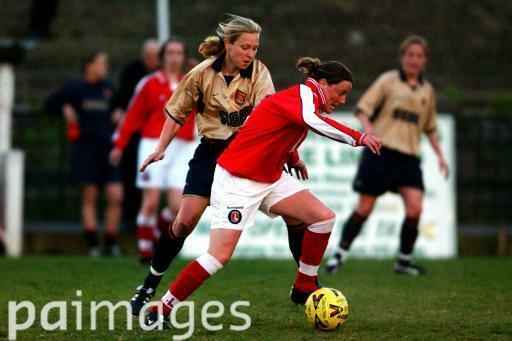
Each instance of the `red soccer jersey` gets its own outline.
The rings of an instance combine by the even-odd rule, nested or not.
[[[167,116],[164,110],[167,102],[177,85],[169,81],[165,74],[161,71],[157,71],[145,77],[138,83],[134,94],[128,107],[128,110],[120,126],[114,135],[114,144],[116,148],[124,149],[128,143],[132,134],[140,130],[142,137],[151,138],[157,138],[159,137]],[[195,125],[194,114],[193,112],[175,136],[185,140],[193,140],[195,135]],[[180,76],[180,79],[184,76]]]
[[[235,176],[241,177],[264,183],[272,183],[279,180],[286,162],[293,164],[299,162],[297,149],[306,137],[308,129],[334,140],[356,146],[360,145],[363,135],[359,132],[321,115],[320,107],[321,103],[325,103],[325,96],[315,80],[310,78],[305,85],[296,85],[275,94],[265,99],[255,108],[234,140],[218,159],[218,164]]]

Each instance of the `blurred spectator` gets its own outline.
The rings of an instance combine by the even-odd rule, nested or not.
[[[112,147],[111,138],[113,128],[118,122],[121,116],[120,110],[114,110],[114,89],[111,83],[106,79],[109,65],[106,52],[98,51],[87,56],[83,63],[83,77],[68,83],[51,95],[47,103],[47,108],[56,107],[62,110],[67,126],[67,137],[73,143],[72,172],[73,177],[81,186],[82,203],[81,210],[85,238],[90,256],[99,256],[100,252],[97,237],[97,216],[96,207],[99,190],[104,187],[107,203],[105,213],[105,255],[116,256],[120,253],[117,244],[118,225],[122,211],[121,208],[123,195],[120,168],[110,164],[108,160],[109,153]]]
[[[28,27],[28,34],[29,38],[34,39],[47,38],[52,38],[51,27],[52,22],[56,16],[58,5],[58,0],[32,0],[31,8],[30,19]]]
[[[159,60],[158,56],[159,50],[159,43],[154,39],[148,39],[142,44],[141,56],[127,64],[121,71],[119,94],[119,103],[123,109],[127,109],[130,100],[134,92],[136,85],[139,81],[142,78],[148,74],[155,71],[159,66]]]
[[[137,233],[139,256],[142,263],[150,263],[153,248],[153,244],[159,237],[161,231],[168,228],[178,213],[181,202],[182,190],[185,184],[188,162],[192,158],[195,146],[193,142],[195,125],[194,114],[191,114],[166,151],[168,157],[160,163],[154,165],[142,173],[138,173],[136,181],[137,187],[143,190],[142,203],[137,218]],[[185,61],[185,47],[183,42],[177,39],[170,39],[162,45],[159,56],[163,68],[143,78],[137,85],[136,91],[131,101],[126,115],[113,139],[115,146],[110,155],[110,159],[113,164],[118,164],[124,152],[125,147],[133,133],[140,131],[142,136],[138,150],[138,167],[142,166],[145,157],[154,150],[166,119],[165,106],[180,81],[184,76],[182,71]],[[157,219],[161,191],[166,191],[168,206]]]
[[[119,102],[123,110],[127,110],[128,105],[133,95],[136,85],[143,77],[157,69],[159,65],[159,61],[158,57],[159,47],[158,42],[154,39],[148,39],[143,42],[140,57],[132,61],[123,68],[119,80]],[[141,202],[141,193],[135,186],[137,158],[137,152],[140,139],[140,135],[138,132],[133,134],[124,150],[123,157],[120,165],[123,170],[122,175],[122,180],[125,193],[125,199],[123,203],[123,220],[128,226],[133,227],[136,219],[137,212]]]

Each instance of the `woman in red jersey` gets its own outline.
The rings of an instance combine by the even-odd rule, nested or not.
[[[199,46],[199,51],[206,59],[186,74],[166,106],[168,118],[162,130],[159,141],[154,152],[149,155],[141,168],[142,171],[164,160],[164,152],[190,113],[196,108],[196,123],[201,142],[196,149],[190,162],[179,213],[174,222],[160,237],[152,257],[150,269],[142,284],[130,301],[133,315],[138,316],[141,308],[152,298],[160,282],[172,261],[178,255],[188,235],[194,230],[210,201],[211,191],[217,159],[232,141],[254,108],[265,98],[275,92],[270,73],[266,66],[256,58],[260,42],[261,27],[251,19],[234,15],[230,15],[228,20],[218,24],[215,36],[209,36]],[[294,260],[299,263],[305,229],[304,223],[288,217],[282,217],[287,226],[289,244]]]
[[[153,243],[158,239],[160,230],[167,228],[177,215],[180,206],[182,193],[187,172],[187,163],[192,158],[195,145],[194,141],[194,114],[192,113],[165,152],[172,156],[137,175],[136,187],[143,190],[142,202],[137,218],[137,235],[139,258],[142,263],[150,263],[153,249]],[[114,137],[114,148],[111,152],[110,157],[111,163],[118,165],[124,149],[135,132],[140,131],[142,136],[138,149],[138,168],[142,165],[146,155],[155,149],[158,142],[158,138],[166,120],[166,115],[164,109],[167,102],[183,77],[182,69],[185,61],[185,46],[183,42],[172,37],[161,45],[159,56],[162,65],[161,69],[143,78],[137,85],[135,93],[130,102],[127,113]],[[157,213],[160,199],[161,191],[167,191],[168,206],[157,220]]]
[[[372,135],[361,133],[323,116],[321,112],[332,113],[335,107],[343,104],[352,87],[353,75],[342,63],[335,61],[321,62],[315,58],[304,57],[298,60],[297,67],[308,77],[305,84],[296,85],[266,98],[253,111],[238,135],[218,159],[213,182],[211,199],[212,217],[210,243],[208,251],[187,266],[170,286],[161,301],[164,315],[158,315],[158,309],[151,309],[145,319],[146,325],[155,326],[168,316],[172,308],[192,294],[203,282],[226,264],[230,259],[244,228],[250,224],[258,210],[271,217],[282,216],[294,218],[307,224],[299,267],[290,297],[294,303],[304,304],[309,294],[317,289],[317,272],[335,222],[335,213],[303,186],[300,182],[283,171],[285,164],[300,170],[299,176],[307,179],[307,172],[298,154],[297,149],[310,130],[339,142],[346,143],[352,146],[365,146],[378,155],[381,145],[380,139]]]

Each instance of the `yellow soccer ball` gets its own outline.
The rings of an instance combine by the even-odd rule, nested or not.
[[[305,314],[310,325],[320,330],[329,331],[337,329],[347,320],[349,312],[348,307],[348,303],[344,295],[338,290],[330,288],[320,288],[311,294],[308,298],[305,305]]]

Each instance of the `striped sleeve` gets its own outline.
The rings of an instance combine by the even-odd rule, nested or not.
[[[322,135],[339,142],[346,143],[352,146],[360,146],[365,134],[362,134],[358,131],[343,125],[334,120],[328,118],[317,114],[315,111],[315,107],[313,99],[313,93],[306,85],[300,85],[300,94],[302,105],[302,117],[307,126],[317,134]]]

